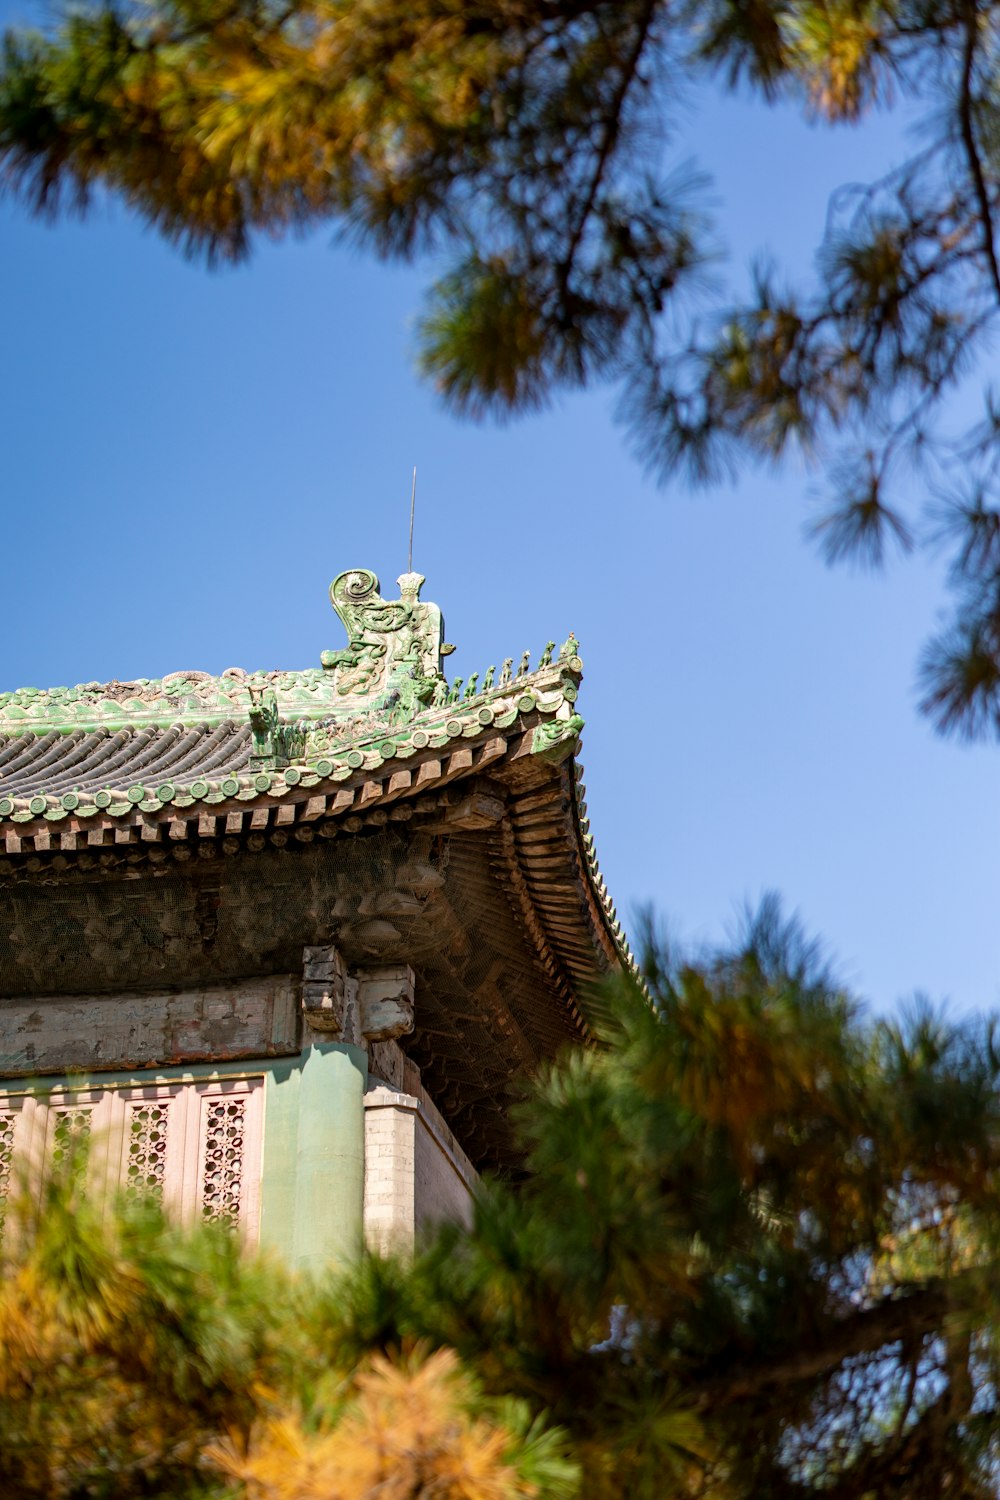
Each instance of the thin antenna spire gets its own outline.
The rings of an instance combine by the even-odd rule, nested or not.
[[[416,466],[413,467],[410,514],[409,537],[408,562],[407,568],[408,572],[412,572],[412,552],[414,521],[415,503],[416,481],[417,473]]]

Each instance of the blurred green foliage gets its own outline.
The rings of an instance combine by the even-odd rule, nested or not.
[[[446,1225],[408,1261],[368,1257],[350,1272],[307,1283],[239,1250],[222,1232],[173,1228],[152,1205],[125,1204],[109,1221],[90,1210],[81,1173],[64,1170],[39,1195],[26,1187],[7,1214],[0,1302],[0,1493],[14,1497],[242,1495],[261,1500],[529,1497],[654,1500],[664,1497],[994,1497],[1000,1473],[997,1323],[1000,1133],[1000,1051],[994,1022],[952,1026],[920,1005],[904,1020],[865,1022],[812,943],[768,900],[727,951],[689,961],[651,944],[642,978],[624,979],[606,996],[600,1046],[568,1054],[538,1079],[519,1110],[524,1180],[482,1186],[471,1231]]]

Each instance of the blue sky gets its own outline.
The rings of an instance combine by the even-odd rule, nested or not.
[[[817,475],[745,473],[737,485],[705,494],[654,487],[630,458],[611,419],[614,393],[596,390],[505,428],[459,425],[414,374],[412,327],[427,269],[390,269],[330,244],[330,234],[260,247],[248,268],[211,274],[185,261],[113,205],[80,222],[43,225],[0,203],[0,257],[6,298],[0,343],[1,489],[5,626],[0,688],[158,675],[182,668],[307,666],[342,637],[325,590],[345,566],[373,566],[388,594],[405,566],[410,467],[419,467],[414,562],[446,616],[454,673],[466,674],[576,630],[587,670],[581,696],[588,801],[602,867],[623,918],[647,902],[682,936],[697,942],[723,933],[741,902],[773,887],[829,945],[850,983],[879,1008],[920,989],[959,1008],[994,1006],[1000,985],[998,750],[939,741],[915,710],[914,663],[942,605],[938,572],[918,559],[882,578],[827,571],[801,537]],[[833,185],[876,172],[901,153],[898,127],[876,122],[853,134],[805,127],[795,116],[709,100],[691,104],[684,150],[713,174],[734,277],[745,255],[762,249],[795,266],[807,265]]]

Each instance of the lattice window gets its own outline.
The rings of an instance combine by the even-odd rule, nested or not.
[[[126,1102],[125,1160],[123,1166],[123,1186],[128,1193],[137,1196],[145,1194],[162,1200],[166,1178],[168,1154],[168,1128],[170,1112],[169,1101],[148,1101]]]
[[[204,1134],[201,1170],[202,1215],[207,1221],[238,1224],[241,1213],[245,1164],[246,1096],[204,1100]]]
[[[87,1194],[109,1205],[122,1190],[130,1196],[151,1195],[185,1223],[200,1218],[236,1228],[244,1239],[255,1242],[258,1228],[264,1083],[262,1077],[176,1083],[152,1082],[148,1085],[44,1092],[19,1096],[0,1092],[0,1220],[19,1157],[25,1162],[29,1180],[36,1182],[40,1193],[46,1164],[56,1169],[77,1159],[87,1174]]]
[[[91,1133],[94,1106],[70,1106],[52,1108],[50,1112],[51,1133],[49,1155],[53,1170],[58,1171],[69,1166],[72,1171],[83,1170],[86,1160],[86,1151]]]
[[[15,1131],[18,1116],[15,1110],[0,1111],[0,1227],[2,1227],[14,1167]]]

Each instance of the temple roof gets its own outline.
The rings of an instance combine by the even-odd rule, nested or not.
[[[587,1031],[586,995],[593,979],[628,960],[626,942],[596,865],[576,758],[583,721],[575,709],[582,668],[575,638],[546,645],[535,665],[526,656],[450,684],[442,671],[441,611],[420,601],[421,576],[403,575],[399,600],[382,600],[374,573],[355,568],[334,580],[330,597],[348,632],[348,647],[322,653],[320,667],[299,672],[174,673],[163,679],[0,694],[0,968],[5,995],[92,994],[160,984],[187,985],[295,969],[304,944],[334,941],[351,962],[412,962],[421,985],[417,1032],[406,1043],[446,1117],[479,1165],[505,1165],[506,1111],[522,1069]]]
[[[573,707],[582,668],[573,636],[557,654],[550,641],[533,672],[526,652],[515,673],[512,660],[449,685],[439,661],[451,648],[441,642],[441,614],[435,605],[420,603],[421,575],[403,574],[400,601],[382,600],[374,573],[356,568],[335,578],[330,595],[349,632],[348,648],[322,652],[320,669],[249,673],[234,667],[219,676],[184,670],[158,680],[82,684],[69,688],[24,688],[0,695],[0,824],[61,823],[67,818],[119,817],[235,800],[243,804],[285,795],[292,787],[348,782],[361,769],[368,771],[495,730],[505,731],[530,715],[537,717],[534,751],[550,754],[574,749],[582,724]]]

